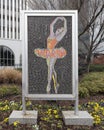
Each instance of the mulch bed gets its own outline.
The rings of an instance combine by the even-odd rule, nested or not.
[[[38,122],[39,125],[40,123],[40,120],[41,122],[42,123],[44,123],[45,127],[43,129],[41,128],[38,130],[54,130],[52,129],[57,130],[104,130],[103,127],[102,127],[99,125],[90,127],[88,126],[65,126],[64,121],[63,124],[62,128],[56,129],[55,127],[51,128],[50,129],[51,124],[49,124],[51,123],[47,124],[43,122],[41,120],[42,119],[40,119],[41,115],[39,115]],[[33,104],[43,105],[42,106],[46,105],[46,104],[51,106],[56,105],[60,107],[61,107],[65,106],[66,108],[70,106],[74,106],[74,102],[72,101],[32,101]],[[10,124],[6,125],[4,125],[6,124],[2,125],[2,128],[0,125],[0,130],[36,130],[28,125],[20,125],[20,127],[18,129],[13,127],[13,125],[8,125]],[[79,99],[79,104],[81,105],[86,103],[86,105],[89,101],[93,101],[98,102],[102,99],[104,99],[104,95],[95,95],[97,96],[92,96],[87,98],[83,98]],[[13,96],[5,97],[1,99],[0,100],[3,101],[7,100],[9,101],[13,101],[20,102],[22,98],[21,95],[16,95],[18,96]],[[62,120],[63,122],[63,119]]]

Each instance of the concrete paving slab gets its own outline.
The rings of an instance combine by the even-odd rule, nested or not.
[[[37,123],[37,119],[38,113],[37,111],[26,111],[26,113],[24,116],[22,111],[13,111],[9,117],[9,124],[11,124],[16,121],[18,121],[22,124],[36,124]]]
[[[78,115],[76,115],[75,116],[74,111],[62,111],[63,118],[66,125],[82,125],[86,126],[84,125],[88,126],[92,126],[93,124],[93,117],[86,111],[79,111]]]

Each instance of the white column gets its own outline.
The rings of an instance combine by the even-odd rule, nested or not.
[[[5,38],[7,38],[7,0],[5,0],[5,15],[4,13],[5,17]]]
[[[9,20],[9,39],[11,39],[11,0],[9,0],[9,14],[8,12]]]
[[[1,0],[1,38],[3,38],[3,0]]]
[[[26,0],[26,10],[28,10],[28,0]]]
[[[14,0],[12,0],[12,37],[14,40],[15,36],[15,5]]]
[[[20,25],[21,21],[20,17],[22,8],[22,0],[19,0],[19,8],[20,6],[19,15],[19,20],[20,18],[19,23],[19,39],[21,39],[21,34]]]
[[[18,14],[19,16],[18,9],[18,0],[16,0],[16,38],[18,41]]]
[[[23,0],[23,10],[27,9],[25,7],[26,3],[25,5],[26,0]]]
[[[20,12],[22,9],[22,0],[20,0]]]

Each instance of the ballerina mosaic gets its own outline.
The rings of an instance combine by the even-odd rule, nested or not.
[[[47,94],[50,94],[51,92],[52,87],[51,84],[51,83],[53,79],[54,87],[53,85],[54,89],[54,91],[57,95],[59,87],[60,86],[57,79],[57,74],[55,70],[55,67],[54,67],[57,60],[58,59],[63,58],[65,57],[67,53],[65,49],[63,47],[57,48],[56,47],[57,43],[58,45],[59,43],[63,38],[65,35],[67,31],[67,22],[65,18],[66,17],[56,17],[50,25],[50,33],[47,39],[47,48],[45,49],[46,48],[42,49],[38,48],[34,50],[35,55],[39,56],[37,57],[45,58],[47,63],[48,71],[48,77],[47,79],[48,81],[46,89]],[[64,23],[63,26],[64,27],[57,28],[55,32],[54,33],[55,24],[60,20]]]

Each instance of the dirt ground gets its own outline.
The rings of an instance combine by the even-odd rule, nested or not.
[[[41,116],[42,115],[39,115],[38,124],[39,126],[40,124],[40,122],[44,124],[46,126],[43,128],[39,128],[39,130],[54,130],[52,129],[56,130],[104,130],[104,123],[103,126],[98,125],[96,126],[94,125],[90,127],[86,126],[65,126],[63,119],[61,119],[63,123],[63,124],[62,128],[58,128],[56,129],[55,127],[51,128],[50,126],[52,125],[49,123],[47,123],[47,124],[43,122],[40,120]],[[72,101],[32,101],[33,104],[37,104],[42,106],[47,105],[54,106],[52,105],[57,105],[59,107],[63,108],[64,105],[68,110],[68,107],[72,106],[72,107],[74,106],[74,102]],[[7,124],[9,125],[1,125],[0,123],[1,127],[0,125],[0,130],[37,130],[27,125],[20,125],[20,127],[16,128],[15,128],[11,125]],[[89,101],[93,101],[98,102],[102,100],[100,99],[104,99],[104,95],[98,95],[90,97],[87,98],[83,98],[79,99],[79,105],[87,104]],[[0,101],[6,101],[4,100],[13,101],[20,102],[22,98],[21,95],[16,95],[18,96],[11,96],[0,99]]]

